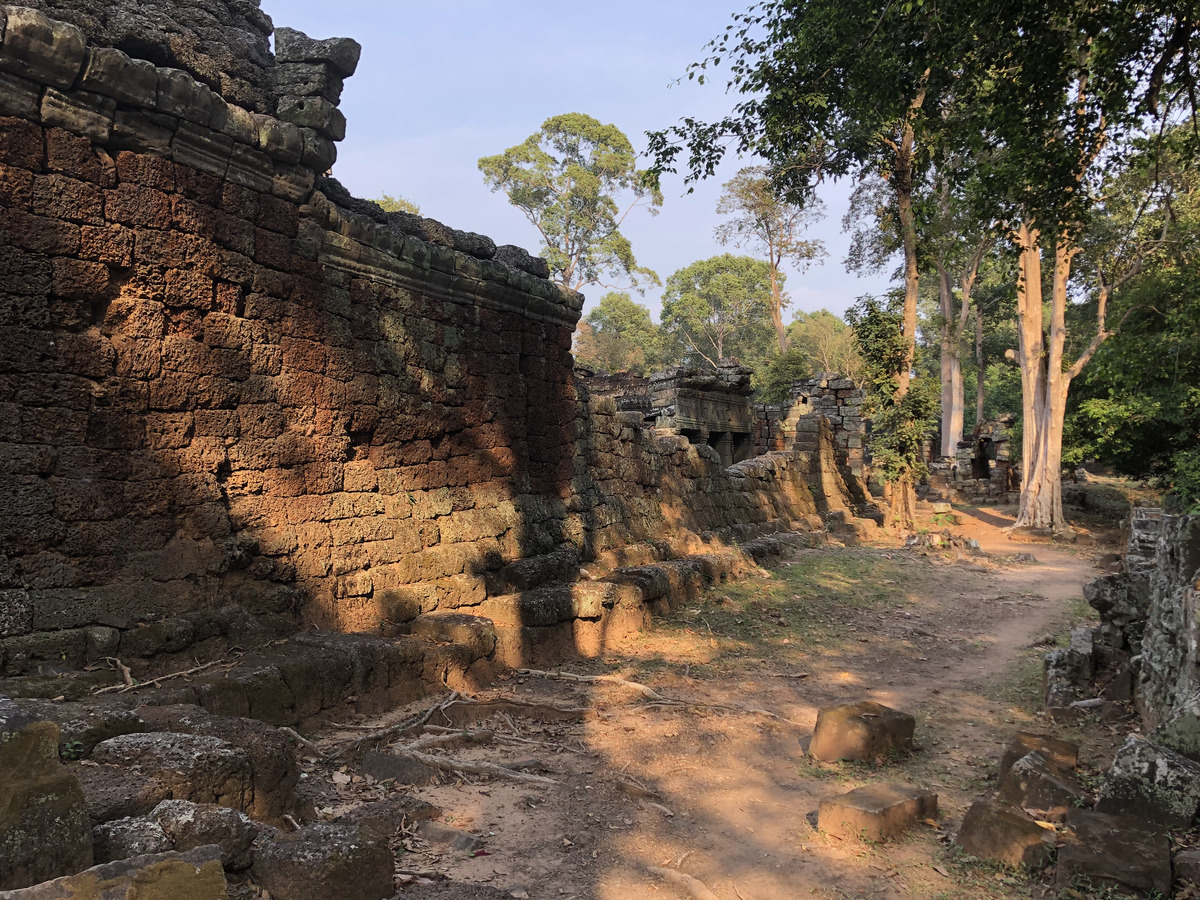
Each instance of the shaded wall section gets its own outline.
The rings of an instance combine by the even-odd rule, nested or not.
[[[434,610],[464,608],[550,580],[574,578],[581,563],[620,564],[634,545],[650,545],[658,558],[782,529],[813,526],[837,489],[821,476],[820,449],[776,452],[726,468],[713,449],[647,433],[638,413],[619,413],[610,399],[592,402],[573,376],[570,341],[583,299],[547,281],[542,260],[418,217],[387,215],[322,176],[341,130],[325,106],[310,126],[248,111],[182,72],[99,45],[109,30],[89,34],[30,10],[6,7],[0,54],[0,633],[0,665],[16,672],[43,658],[73,662],[114,653],[146,622],[183,612],[240,605],[254,614],[342,630],[372,630]],[[292,33],[289,53],[316,72],[352,71],[345,42],[313,42]]]

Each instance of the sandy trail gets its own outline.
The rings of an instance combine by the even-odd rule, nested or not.
[[[890,567],[899,599],[889,607],[846,608],[839,624],[845,640],[780,659],[720,654],[700,625],[719,598],[708,596],[683,627],[673,620],[618,647],[603,665],[581,661],[561,667],[575,672],[620,670],[668,696],[712,704],[768,710],[780,717],[716,709],[646,708],[626,691],[531,678],[510,680],[500,690],[519,697],[588,705],[599,714],[574,727],[519,724],[528,737],[570,741],[588,754],[540,755],[545,769],[563,785],[546,789],[511,783],[447,784],[418,789],[419,794],[442,808],[451,824],[487,836],[486,856],[429,851],[413,857],[455,879],[526,891],[530,898],[618,899],[687,896],[681,889],[647,873],[646,866],[670,865],[700,880],[721,900],[783,900],[798,897],[1012,897],[1010,886],[988,874],[977,876],[952,864],[946,842],[970,802],[992,788],[987,781],[1010,734],[1017,729],[1049,727],[1005,692],[1016,664],[1035,665],[1031,643],[1063,629],[1083,583],[1098,574],[1089,551],[1010,543],[989,514],[965,518],[956,533],[975,538],[997,560],[1032,552],[1038,563],[978,569],[977,560],[924,558],[889,548],[836,551],[858,565]],[[941,813],[937,826],[922,825],[897,842],[880,845],[835,840],[814,830],[815,811],[823,798],[878,780],[927,786],[939,792]],[[868,764],[819,764],[803,755],[820,706],[870,698],[916,715],[919,752],[909,758]],[[502,763],[539,755],[520,748],[480,751]],[[653,797],[633,796],[617,782],[629,779],[655,792]],[[806,678],[779,677],[804,670]]]

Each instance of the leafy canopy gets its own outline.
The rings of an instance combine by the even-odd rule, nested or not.
[[[907,347],[902,328],[901,298],[891,297],[885,302],[865,295],[846,313],[863,358],[863,376],[868,396],[864,411],[872,420],[871,444],[874,470],[887,482],[915,482],[928,474],[922,450],[924,441],[933,429],[938,407],[938,381],[925,376],[915,379],[906,393],[898,395],[896,390],[899,374],[907,364]]]
[[[648,309],[634,301],[626,292],[610,292],[602,296],[597,307],[590,311],[581,324],[575,347],[576,358],[583,364],[607,372],[628,371],[640,375],[659,364],[660,353],[658,328],[653,322]]]
[[[636,166],[636,154],[627,136],[613,124],[604,124],[582,113],[569,113],[548,118],[538,132],[500,154],[479,159],[478,166],[492,192],[503,190],[509,199],[542,234],[542,250],[555,280],[575,290],[592,283],[608,287],[607,280],[621,281],[636,289],[646,282],[660,284],[656,273],[637,264],[630,242],[619,230],[626,215],[637,206],[646,206],[653,216],[662,202],[662,195]]]
[[[726,253],[693,263],[673,273],[667,280],[663,297],[661,320],[663,330],[681,346],[685,357],[694,362],[704,361],[715,367],[721,358],[735,358],[752,367],[764,361],[770,355],[773,338],[771,319],[771,268],[765,261]]]

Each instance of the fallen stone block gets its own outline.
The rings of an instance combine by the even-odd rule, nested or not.
[[[1169,896],[1172,878],[1171,861],[1168,838],[1161,829],[1140,819],[1072,808],[1067,815],[1068,829],[1061,834],[1056,874],[1057,888],[1061,891],[1080,884],[1096,888],[1107,886],[1148,892],[1157,891],[1163,896]]]
[[[998,799],[1012,807],[1035,811],[1042,817],[1052,821],[1060,821],[1065,818],[1067,810],[1083,797],[1083,787],[1073,775],[1058,768],[1048,758],[1037,751],[1033,751],[1020,758],[1010,768],[1000,788]]]
[[[217,847],[204,847],[184,853],[172,852],[136,857],[95,866],[77,874],[63,877],[20,890],[0,892],[0,900],[115,900],[228,900],[226,882]]]
[[[930,791],[899,785],[880,784],[867,786],[822,801],[818,811],[818,826],[823,832],[842,837],[859,837],[870,840],[883,841],[899,834],[920,820],[935,817],[937,813],[937,794]]]
[[[59,729],[52,723],[28,715],[6,697],[0,700],[0,890],[24,887],[85,869],[93,863],[92,833],[84,796],[78,780],[60,761],[58,751]]]
[[[157,822],[147,817],[128,817],[97,825],[93,830],[93,842],[95,859],[102,864],[128,858],[169,852],[175,849],[169,837]]]
[[[358,829],[344,825],[321,823],[308,826],[293,834],[278,834],[255,852],[251,871],[254,880],[276,900],[327,900],[333,896],[343,900],[381,900],[392,897],[394,860],[386,843],[368,840]]]
[[[863,701],[858,703],[824,708],[819,711],[809,752],[814,758],[827,761],[871,759],[897,751],[911,752],[915,723],[914,717],[871,701]]]
[[[1044,735],[1028,732],[1016,732],[1002,756],[999,768],[999,781],[1003,781],[1009,770],[1016,761],[1030,752],[1037,751],[1059,769],[1065,771],[1074,770],[1078,763],[1078,744]]]
[[[1074,715],[1070,705],[1079,699],[1078,691],[1070,673],[1070,668],[1067,662],[1067,651],[1059,649],[1048,652],[1044,658],[1043,679],[1043,702],[1048,713],[1053,717],[1063,717]]]
[[[169,787],[174,797],[218,804],[238,809],[245,809],[253,795],[250,766],[245,753],[225,741],[213,736],[156,732],[152,733],[121,735],[102,742],[93,751],[92,760],[100,764],[140,770]]]
[[[87,813],[92,825],[96,825],[125,818],[143,816],[150,812],[157,804],[171,796],[171,788],[157,779],[137,771],[116,766],[80,766],[74,768],[86,800]]]
[[[1039,866],[1046,861],[1056,842],[1056,833],[1054,829],[1038,823],[1023,813],[1004,804],[989,800],[978,800],[968,809],[955,840],[965,853],[983,859],[995,860],[1012,866]]]
[[[238,871],[248,868],[252,861],[252,846],[260,831],[259,826],[238,810],[211,804],[198,804],[183,800],[166,800],[156,806],[149,816],[162,830],[176,851],[185,851],[205,846],[217,845],[220,849],[222,866],[229,871]]]
[[[1200,763],[1132,734],[1117,752],[1110,770],[1105,779],[1096,807],[1098,812],[1143,818],[1169,827],[1188,828],[1200,809]]]
[[[253,719],[213,715],[198,707],[187,705],[171,705],[159,707],[142,707],[136,710],[148,726],[160,731],[211,736],[222,739],[245,754],[250,766],[252,781],[252,797],[242,811],[256,819],[273,824],[282,823],[282,815],[295,812],[299,771],[294,750],[285,735],[277,729]],[[148,812],[159,801],[173,795],[159,796],[144,812]],[[206,798],[186,797],[199,802]]]

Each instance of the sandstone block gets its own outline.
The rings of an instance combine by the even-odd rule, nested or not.
[[[1172,878],[1169,844],[1166,834],[1154,826],[1140,819],[1072,808],[1067,815],[1068,829],[1061,834],[1056,877],[1058,890],[1063,891],[1082,879],[1095,888],[1110,886],[1144,892],[1157,891],[1163,896],[1169,896]]]
[[[318,173],[324,173],[330,170],[337,158],[337,151],[334,143],[312,128],[301,128],[303,147],[300,163]]]
[[[40,115],[42,86],[32,81],[4,72],[0,72],[0,115],[17,117],[36,120]]]
[[[1069,771],[1074,769],[1078,762],[1078,744],[1044,735],[1027,732],[1017,732],[1002,755],[999,768],[999,778],[1002,782],[1014,762],[1030,752],[1036,751],[1045,757],[1060,770]]]
[[[327,63],[334,72],[343,78],[353,75],[361,55],[361,45],[349,38],[334,38],[323,40],[315,40],[297,30],[289,28],[275,28],[275,58],[278,63]]]
[[[188,73],[179,69],[165,67],[157,69],[156,101],[155,106],[159,112],[168,114],[206,128],[211,125],[214,99],[211,89],[206,85],[198,82]]]
[[[295,164],[300,162],[304,152],[304,137],[299,127],[294,123],[263,115],[253,115],[256,146],[277,161],[288,164]]]
[[[1200,764],[1136,735],[1130,735],[1117,753],[1106,777],[1096,806],[1097,812],[1140,817],[1169,827],[1188,828],[1200,809]]]
[[[0,876],[0,891],[19,888],[77,872],[91,865],[93,860],[92,835],[83,793],[75,776],[60,763],[58,752],[58,729],[54,724],[29,715],[8,699],[0,698]]]
[[[175,162],[216,178],[223,178],[227,171],[233,147],[233,140],[206,127],[202,127],[186,121],[180,125],[171,142],[171,150],[172,158]]]
[[[128,817],[99,824],[93,830],[93,840],[95,859],[101,863],[123,860],[132,857],[168,852],[174,849],[168,835],[157,822],[145,817]]]
[[[1196,886],[1200,886],[1200,848],[1189,848],[1176,853],[1173,859],[1173,866],[1176,885],[1190,884]]]
[[[246,809],[253,795],[250,768],[245,753],[217,737],[159,732],[121,735],[102,742],[93,751],[92,760],[101,764],[137,769],[170,787],[175,797],[205,802],[212,802],[238,809]]]
[[[355,828],[334,824],[318,824],[309,826],[294,834],[280,835],[260,848],[255,854],[252,869],[253,878],[277,900],[328,900],[331,896],[343,900],[383,900],[392,896],[394,891],[393,876],[394,861],[386,844],[369,841]]]
[[[955,841],[964,852],[979,858],[994,860],[1013,866],[1038,866],[1045,862],[1055,844],[1056,836],[1054,829],[1039,824],[1023,813],[1003,804],[988,800],[978,800],[968,809]]]
[[[344,79],[324,63],[277,63],[272,72],[277,93],[281,96],[285,95],[300,96],[319,96],[335,104],[339,101],[344,85]]]
[[[819,711],[813,737],[808,752],[815,758],[827,761],[871,759],[894,752],[907,752],[911,750],[916,720],[911,716],[871,701],[863,701],[858,703],[824,708]]]
[[[411,633],[414,637],[432,641],[452,643],[469,647],[477,657],[488,657],[494,652],[496,644],[496,629],[492,621],[486,618],[464,614],[435,612],[422,615],[412,620]]]
[[[111,133],[116,101],[98,94],[82,91],[64,92],[48,87],[42,99],[41,114],[44,125],[60,127],[69,132],[83,136],[98,144],[106,143]]]
[[[1195,762],[1200,762],[1200,699],[1192,699],[1158,725],[1149,735],[1149,739],[1156,744],[1171,750]],[[0,594],[0,610],[3,610],[3,600]],[[0,622],[4,617],[0,611]],[[4,631],[0,625],[0,635]]]
[[[1070,773],[1060,770],[1042,754],[1033,751],[1014,762],[1006,774],[997,798],[1013,807],[1037,811],[1043,817],[1052,821],[1060,821],[1065,817],[1067,809],[1083,796],[1083,787]]]
[[[115,113],[110,141],[114,149],[168,155],[178,121],[173,117],[147,110],[143,111],[120,109]]]
[[[303,127],[315,129],[336,142],[345,138],[346,119],[344,115],[332,102],[319,97],[291,96],[281,98],[278,105],[277,115],[281,120]]]
[[[901,785],[878,784],[864,787],[821,801],[818,813],[818,828],[830,834],[845,837],[861,837],[869,840],[884,841],[901,833],[920,820],[935,817],[937,813],[937,793]]]
[[[117,49],[96,47],[90,48],[79,86],[84,90],[105,95],[123,103],[152,108],[157,103],[158,73],[154,65],[146,60],[134,59]]]
[[[0,69],[31,80],[65,90],[71,87],[83,64],[86,42],[83,32],[75,26],[48,18],[36,10],[20,7],[8,7],[3,46],[0,52]]]
[[[7,892],[0,891],[0,900],[62,900],[66,898],[101,898],[111,900],[228,900],[225,877],[218,856],[218,848],[206,847],[184,853],[171,852],[137,857],[95,866],[77,874],[60,878],[22,890]]]
[[[228,871],[239,871],[249,867],[252,860],[252,846],[259,833],[260,827],[240,811],[210,804],[198,804],[183,800],[166,800],[156,806],[149,816],[162,830],[176,851],[186,851],[205,846],[216,845],[220,847],[222,864]]]

